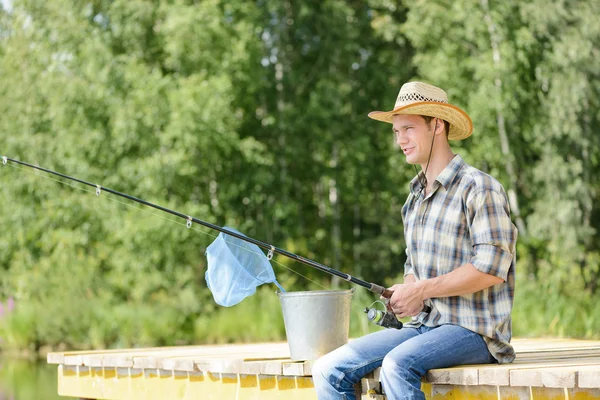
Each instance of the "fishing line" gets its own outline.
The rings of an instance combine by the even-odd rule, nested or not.
[[[96,189],[96,194],[99,195],[104,191],[179,217],[186,220],[186,226],[189,228],[195,223],[220,232],[224,234],[249,243],[267,250],[268,252],[266,259],[270,261],[275,253],[280,254],[312,267],[368,289],[370,291],[388,298],[392,295],[392,291],[380,285],[368,282],[343,272],[334,269],[310,259],[295,254],[283,249],[244,235],[237,231],[210,223],[180,212],[163,207],[125,193],[119,192],[112,189],[88,182],[60,173],[21,161],[2,156],[2,162],[5,166],[8,161],[45,172],[89,186]],[[224,236],[218,236],[217,240],[224,238]]]
[[[362,280],[314,261],[289,252],[285,250],[247,236],[231,228],[221,227],[179,212],[149,202],[136,197],[37,166],[2,156],[2,164],[6,165],[8,161],[88,186],[94,189],[96,196],[100,196],[103,191],[167,213],[184,219],[186,227],[190,230],[194,223],[221,232],[206,250],[208,265],[205,277],[208,287],[211,291],[216,302],[221,305],[229,307],[238,303],[255,292],[257,286],[264,283],[275,283],[281,291],[286,292],[277,281],[270,263],[275,253],[282,255],[368,289],[372,292],[389,299],[394,294],[391,290],[379,285]],[[381,312],[374,311],[366,308],[367,317],[381,326],[400,329],[402,325],[391,311]],[[37,174],[34,174],[86,192],[93,192],[53,177]],[[324,287],[316,282],[282,264],[275,261],[276,264],[282,266],[301,277],[319,286]],[[140,209],[129,203],[117,200],[110,196],[106,196],[111,200],[129,207]],[[143,208],[143,211],[171,222],[176,222]],[[255,251],[242,246],[242,241],[251,243]],[[214,238],[215,236],[198,229],[193,230]],[[266,257],[259,248],[268,250]],[[266,274],[265,278],[258,279],[259,274]],[[254,259],[245,257],[252,254]],[[238,252],[240,247],[246,252]],[[230,276],[238,277],[231,281]],[[236,239],[240,245],[235,244]]]
[[[57,179],[48,173],[44,174],[37,172],[40,170],[28,168],[28,169],[12,163],[5,164],[11,167],[42,178],[57,182],[88,193],[95,194],[98,192],[77,185],[68,181]],[[108,192],[109,196],[105,194],[103,197],[109,200],[123,205],[130,208],[147,213],[178,225],[187,226],[187,224],[167,217],[152,210],[119,200],[117,197]],[[285,265],[273,259],[269,260],[278,265],[316,285],[324,289],[328,289],[326,287]],[[212,238],[218,238],[218,233],[217,235],[206,232],[194,226],[190,226],[189,228]],[[265,255],[262,253],[258,253],[248,248],[241,246],[229,241],[229,244],[242,249],[248,252],[262,256]]]

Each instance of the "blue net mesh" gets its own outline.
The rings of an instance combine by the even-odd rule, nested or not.
[[[258,286],[265,283],[275,283],[280,290],[285,292],[276,279],[272,266],[263,252],[258,246],[235,237],[221,232],[215,240],[208,247],[206,252],[208,267],[204,277],[216,303],[227,307],[232,306],[240,302],[245,298],[255,293]],[[226,227],[224,229],[243,235],[237,231],[231,228]]]

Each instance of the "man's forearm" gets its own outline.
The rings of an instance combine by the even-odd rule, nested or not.
[[[505,281],[502,278],[479,271],[472,264],[468,263],[447,274],[442,275],[435,278],[428,279],[417,282],[421,290],[423,299],[455,296],[474,293]]]

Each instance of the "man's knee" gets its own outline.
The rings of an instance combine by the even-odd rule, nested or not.
[[[381,373],[388,376],[399,375],[405,378],[411,375],[414,376],[422,376],[425,372],[419,362],[419,357],[411,353],[399,352],[394,352],[389,354],[383,359]]]
[[[331,353],[321,357],[315,361],[312,367],[312,375],[315,386],[327,384],[338,389],[343,389],[348,387],[352,387],[352,383],[349,382],[339,363],[339,360]]]
[[[335,360],[331,357],[331,353],[327,355],[323,356],[316,360],[312,367],[313,382],[314,380],[316,385],[319,381],[328,383],[331,385],[335,385],[338,378],[340,372],[338,370],[336,366]]]
[[[325,377],[329,375],[329,366],[323,356],[314,362],[312,366],[312,372],[313,380],[323,379],[327,379]]]

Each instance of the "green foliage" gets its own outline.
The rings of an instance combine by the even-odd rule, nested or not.
[[[512,207],[519,204],[527,229],[520,232],[518,251],[518,284],[515,305],[515,333],[522,335],[565,335],[588,336],[597,335],[598,325],[595,315],[600,277],[598,266],[598,241],[595,236],[600,222],[596,212],[598,140],[592,129],[598,124],[600,91],[598,72],[592,59],[598,56],[597,44],[600,40],[600,32],[590,19],[600,11],[597,1],[556,2],[548,1],[521,2],[517,1],[493,2],[486,0],[475,1],[420,1],[410,9],[404,30],[416,49],[415,60],[422,78],[456,90],[449,93],[460,104],[464,104],[473,118],[475,132],[467,147],[469,162],[499,177],[507,189],[512,189],[517,195]],[[499,122],[501,118],[505,124],[510,154],[500,150],[503,144]],[[541,309],[540,298],[548,305]]]
[[[574,287],[575,290],[557,290],[553,282],[543,283],[531,280],[523,280],[519,285],[515,300],[513,331],[514,336],[528,337],[563,336],[597,339],[600,328],[600,322],[597,317],[600,312],[600,304],[592,298],[587,291],[582,291],[580,287]]]
[[[455,147],[470,163],[497,176],[514,195],[523,229],[519,241],[518,284],[514,326],[517,334],[595,335],[600,276],[599,217],[595,206],[600,173],[597,135],[592,134],[600,118],[600,87],[596,65],[600,31],[593,18],[600,13],[597,1],[417,1],[401,3],[385,0],[354,2],[345,0],[229,2],[216,0],[192,1],[52,1],[14,0],[11,12],[0,11],[0,107],[1,153],[109,187],[219,225],[233,226],[249,235],[373,282],[390,285],[400,279],[404,258],[403,228],[400,213],[414,171],[396,154],[389,126],[365,118],[368,111],[389,109],[403,81],[419,78],[448,89],[452,101],[468,110],[475,124],[474,137]],[[16,305],[0,322],[1,348],[37,351],[42,345],[91,348],[284,339],[278,299],[269,287],[232,309],[217,308],[204,282],[204,250],[216,234],[204,228],[185,229],[184,221],[105,193],[96,198],[94,189],[12,165],[0,166],[0,221],[5,233],[0,243],[0,301],[13,297]],[[341,282],[289,259],[274,258],[277,277],[287,290],[309,290],[340,286]],[[353,305],[352,336],[372,330],[361,311],[375,298],[358,288]],[[536,311],[539,298],[547,298],[552,307]]]

